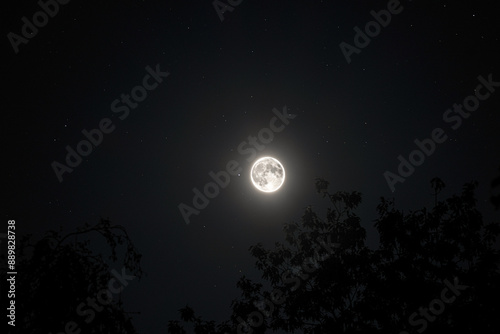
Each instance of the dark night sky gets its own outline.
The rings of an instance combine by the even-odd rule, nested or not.
[[[1,75],[4,82],[3,114],[5,201],[4,220],[15,219],[20,233],[42,234],[47,230],[62,227],[68,232],[86,222],[96,224],[101,216],[126,227],[143,257],[143,268],[148,274],[122,292],[128,310],[142,312],[133,321],[142,333],[165,333],[168,319],[178,319],[177,310],[187,303],[206,319],[224,320],[229,314],[229,302],[240,294],[234,284],[242,274],[258,279],[248,247],[262,241],[267,247],[283,239],[282,224],[299,218],[308,204],[323,213],[325,204],[315,192],[314,179],[321,176],[330,181],[332,190],[361,191],[364,200],[359,212],[368,233],[368,244],[375,247],[378,237],[373,225],[380,196],[395,197],[400,209],[417,209],[433,204],[429,180],[438,175],[447,185],[446,194],[458,193],[465,182],[479,180],[479,206],[486,217],[493,217],[489,184],[500,168],[499,125],[500,86],[455,131],[442,119],[445,111],[474,93],[480,75],[500,82],[497,2],[401,1],[402,11],[348,63],[339,46],[342,41],[354,45],[355,26],[362,28],[373,19],[369,11],[386,9],[388,1],[243,1],[220,20],[211,1],[130,1],[90,3],[75,0],[60,6],[59,12],[15,53],[7,36],[11,32],[21,35],[22,17],[31,18],[40,8],[36,1],[10,4],[3,10],[4,58]],[[250,161],[237,150],[239,144],[269,125],[275,108],[282,112],[284,105],[295,117],[258,156],[273,156],[283,163],[287,177],[284,186],[274,194],[258,193],[249,180]],[[243,171],[187,225],[177,207],[181,202],[192,206],[193,188],[201,189],[210,179],[208,172],[223,170],[230,159],[238,161]],[[434,128],[442,128],[448,138],[392,193],[383,175],[385,171],[397,172],[399,154],[407,158],[416,147],[414,140],[428,138]],[[84,137],[81,131],[97,128],[101,119],[110,118],[115,127],[72,173],[64,173],[60,183],[51,165],[54,160],[64,164],[67,144],[74,148]],[[112,111],[111,103],[142,83],[148,66],[170,73],[124,120]]]

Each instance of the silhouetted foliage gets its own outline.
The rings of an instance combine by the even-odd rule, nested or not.
[[[196,317],[193,309],[186,305],[187,306],[179,310],[181,317],[181,321],[192,324],[192,333],[198,334],[221,333],[228,333],[232,330],[227,321],[216,326],[215,321],[203,321],[201,317]],[[175,334],[182,334],[191,333],[190,331],[186,331],[179,321],[174,321],[170,320],[168,324],[168,332]]]
[[[110,221],[102,219],[99,223],[93,226],[87,224],[76,231],[65,235],[55,231],[50,231],[40,240],[34,242],[32,236],[28,235],[17,241],[16,250],[17,254],[16,309],[16,333],[59,333],[63,332],[88,333],[136,333],[130,317],[124,309],[119,294],[121,280],[111,273],[112,268],[119,275],[133,275],[139,278],[143,275],[140,266],[141,256],[134,247],[124,228],[118,225],[111,225]],[[108,257],[93,250],[89,238],[93,232],[104,238],[106,245],[103,250],[110,250]],[[125,249],[125,256],[121,264],[115,268],[114,264],[119,258],[117,253],[123,245]],[[2,281],[5,282],[5,271],[2,272]],[[111,289],[108,283],[114,278]]]
[[[437,205],[438,201],[438,195],[445,187],[445,186],[444,182],[440,179],[436,177],[431,180],[431,186],[434,190],[435,201],[435,205]]]
[[[380,236],[380,243],[377,249],[371,251],[365,244],[366,233],[355,211],[361,202],[361,194],[357,192],[328,192],[328,181],[316,179],[316,189],[331,205],[323,220],[308,206],[300,221],[284,224],[286,244],[276,243],[274,249],[265,249],[261,243],[250,247],[250,252],[256,259],[256,267],[262,274],[262,282],[253,282],[244,276],[236,283],[243,295],[232,302],[231,322],[217,328],[213,322],[201,321],[189,307],[180,310],[183,322],[169,321],[169,333],[185,333],[183,325],[193,325],[207,333],[262,333],[279,330],[291,333],[422,333],[498,333],[500,328],[498,319],[500,290],[499,252],[493,247],[500,231],[498,222],[486,224],[476,208],[475,183],[464,184],[462,193],[438,202],[437,196],[445,186],[443,181],[435,177],[431,182],[435,202],[432,210],[422,209],[405,213],[395,208],[394,201],[383,198],[377,208],[378,214],[375,224]],[[272,287],[264,290],[264,285]]]

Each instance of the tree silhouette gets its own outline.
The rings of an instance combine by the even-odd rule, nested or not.
[[[196,334],[217,333],[229,333],[232,329],[227,321],[217,325],[216,326],[215,321],[203,321],[201,317],[195,316],[194,310],[188,306],[187,306],[179,310],[181,316],[181,320],[187,323],[191,323],[193,328],[192,332]],[[189,333],[180,322],[175,320],[170,320],[168,326],[168,333],[183,334]]]
[[[103,219],[93,227],[87,224],[76,231],[65,235],[55,231],[49,231],[46,236],[33,243],[31,234],[19,239],[16,246],[17,258],[16,294],[15,298],[16,312],[15,331],[22,333],[135,333],[130,317],[124,310],[119,293],[132,277],[141,277],[142,273],[140,262],[141,256],[134,247],[124,228],[118,225],[111,225],[110,221]],[[90,240],[91,234],[98,234],[105,240],[104,247],[109,249],[110,253],[107,257],[100,252],[93,251]],[[124,245],[126,253],[122,263],[114,273],[109,269],[119,258],[117,253]],[[5,271],[1,280],[5,281]],[[86,239],[78,241],[82,237]]]
[[[437,205],[438,201],[438,195],[445,187],[445,185],[443,181],[439,178],[436,177],[431,180],[431,185],[434,190],[435,201],[435,205]]]
[[[495,315],[499,310],[498,303],[494,302],[500,295],[498,265],[499,253],[493,247],[499,232],[499,223],[484,224],[481,214],[477,211],[474,191],[476,183],[465,184],[461,196],[454,196],[437,204],[430,212],[424,209],[405,215],[395,209],[392,202],[383,200],[378,207],[380,217],[376,220],[376,226],[380,234],[380,246],[375,255],[379,267],[376,283],[391,288],[384,291],[385,298],[380,298],[377,307],[377,320],[385,330],[396,331],[403,328],[414,329],[420,332],[428,328],[428,332],[449,332],[454,331],[472,333],[496,333],[500,327]],[[453,303],[445,304],[445,312],[437,317],[431,314],[427,317],[424,310],[420,312],[419,307],[429,307],[430,302],[441,297],[440,293],[447,284],[443,284],[444,280],[457,281],[468,286]],[[413,321],[408,319],[415,311],[418,315]],[[400,321],[401,314],[404,318]]]
[[[260,244],[250,247],[250,252],[256,259],[256,267],[262,274],[262,282],[254,282],[243,276],[237,284],[243,295],[232,302],[232,315],[230,321],[219,327],[212,321],[202,321],[189,306],[180,310],[182,323],[170,320],[168,331],[173,334],[185,332],[184,325],[193,325],[206,333],[264,333],[269,330],[308,333],[438,333],[446,332],[475,333],[497,333],[500,328],[498,320],[500,291],[499,252],[493,247],[500,230],[498,222],[485,224],[477,209],[474,195],[475,183],[465,184],[462,193],[439,202],[436,195],[446,186],[439,178],[431,180],[435,202],[431,210],[423,209],[406,213],[396,209],[393,201],[382,198],[377,208],[378,214],[375,224],[380,236],[379,248],[372,250],[365,245],[366,232],[355,212],[362,199],[359,192],[328,192],[328,181],[316,179],[316,189],[331,205],[323,221],[309,206],[300,221],[283,225],[286,244],[276,243],[272,250],[266,249]]]

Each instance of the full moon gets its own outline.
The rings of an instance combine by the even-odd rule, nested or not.
[[[250,175],[253,185],[259,190],[265,192],[273,192],[279,189],[283,185],[285,178],[285,171],[282,165],[278,160],[271,157],[264,157],[257,160],[252,167]]]

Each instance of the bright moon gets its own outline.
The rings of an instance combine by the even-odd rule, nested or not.
[[[257,160],[252,167],[251,172],[251,179],[254,186],[259,190],[265,192],[273,192],[279,189],[283,185],[285,178],[285,171],[282,165],[278,160],[271,157],[264,157]]]

